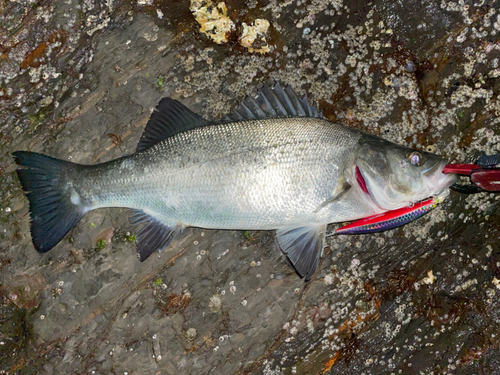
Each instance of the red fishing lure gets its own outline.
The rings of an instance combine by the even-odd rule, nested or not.
[[[335,230],[337,234],[364,234],[380,232],[398,227],[406,224],[426,214],[436,207],[443,199],[436,197],[417,203],[410,207],[404,207],[399,209],[388,211],[384,213],[373,215],[369,217],[358,220]]]

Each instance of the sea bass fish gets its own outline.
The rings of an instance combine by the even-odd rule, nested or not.
[[[179,102],[170,98],[163,98],[151,116],[134,154],[96,165],[83,165],[56,159],[32,152],[17,151],[13,155],[19,167],[17,174],[29,201],[32,239],[36,250],[42,253],[50,250],[72,229],[87,212],[104,207],[125,207],[131,209],[130,222],[136,229],[137,250],[140,260],[144,261],[155,251],[164,249],[183,227],[238,230],[276,230],[277,241],[300,276],[311,279],[324,249],[326,224],[354,220],[410,205],[425,198],[439,195],[455,181],[455,176],[441,173],[447,162],[440,156],[400,146],[378,137],[328,121],[305,98],[299,99],[290,87],[271,87],[263,86],[255,97],[248,97],[221,121],[209,121],[191,111]]]

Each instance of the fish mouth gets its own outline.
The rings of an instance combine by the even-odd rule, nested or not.
[[[437,195],[457,181],[457,175],[455,174],[442,173],[447,163],[443,159],[443,161],[437,163],[432,167],[422,173],[423,176],[429,181],[431,185],[435,186],[435,191]]]
[[[434,165],[423,172],[422,173],[423,175],[427,177],[431,176],[441,167],[442,167],[441,170],[445,167],[443,166],[447,164],[442,161],[434,164]],[[444,165],[442,164],[444,163]]]

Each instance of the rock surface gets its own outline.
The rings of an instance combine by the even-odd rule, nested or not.
[[[455,162],[472,162],[481,152],[496,153],[500,139],[500,10],[496,1],[377,1],[369,2],[314,0],[295,2],[226,1],[227,15],[235,25],[220,46],[201,33],[187,1],[86,2],[60,1],[2,3],[0,42],[0,174],[3,178],[0,193],[0,373],[41,374],[401,374],[495,374],[500,367],[500,298],[499,195],[483,194],[468,196],[452,193],[446,202],[427,216],[400,229],[369,236],[331,236],[316,277],[307,284],[297,277],[276,245],[273,233],[187,229],[164,251],[141,263],[137,260],[125,210],[109,209],[90,212],[56,248],[40,256],[33,248],[29,234],[28,205],[16,177],[11,151],[30,150],[81,163],[103,162],[133,151],[152,110],[163,96],[172,96],[208,118],[218,118],[262,83],[283,82],[317,102],[327,118],[412,147],[432,150]],[[254,40],[264,40],[270,51],[254,54],[238,42],[244,27],[258,19],[270,22],[268,31]]]

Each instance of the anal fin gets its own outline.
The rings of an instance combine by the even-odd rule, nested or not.
[[[163,250],[171,242],[174,237],[183,227],[167,224],[145,213],[141,210],[132,210],[129,219],[131,225],[140,228],[136,234],[136,248],[138,256],[141,262],[144,261],[157,250]]]
[[[281,228],[276,231],[276,237],[280,246],[294,267],[301,277],[305,277],[306,281],[310,280],[316,269],[323,252],[326,224],[314,225],[309,226]]]

